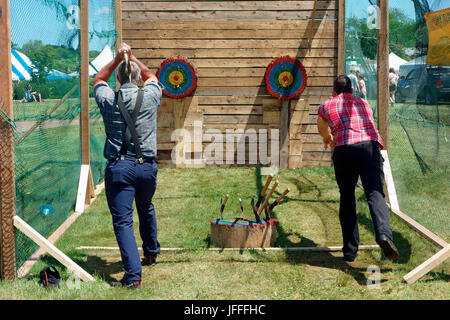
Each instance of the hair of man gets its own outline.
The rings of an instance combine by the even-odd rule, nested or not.
[[[141,69],[139,68],[138,64],[133,61],[130,61],[131,69],[131,78],[127,69],[127,65],[126,62],[122,62],[119,66],[117,70],[117,77],[120,84],[122,85],[126,83],[130,83],[130,79],[132,84],[136,85],[138,84],[141,73]]]
[[[344,75],[341,75],[337,77],[334,82],[334,90],[338,95],[342,93],[352,93],[353,91],[350,78],[348,76]]]

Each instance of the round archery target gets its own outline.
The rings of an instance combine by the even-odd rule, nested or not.
[[[272,61],[267,68],[265,76],[265,80],[267,89],[271,95],[278,98],[287,100],[292,99],[299,95],[303,91],[306,86],[307,77],[306,72],[301,62],[294,58],[287,56]]]
[[[165,88],[162,92],[167,96],[173,98],[182,98],[190,95],[195,90],[197,83],[197,74],[192,64],[184,58],[178,57],[172,57],[174,58],[169,58],[162,62],[158,70],[157,75],[159,81],[163,84]]]

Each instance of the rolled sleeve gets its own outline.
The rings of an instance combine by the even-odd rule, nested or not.
[[[324,104],[321,104],[318,109],[318,115],[324,120],[328,122],[328,120],[326,116],[325,109],[325,108]]]
[[[161,82],[151,81],[144,86],[144,90],[150,97],[151,100],[152,98],[153,103],[159,106],[161,102],[163,90],[164,90],[164,86]]]

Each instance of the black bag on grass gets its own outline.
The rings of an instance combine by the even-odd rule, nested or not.
[[[40,280],[43,286],[47,287],[49,289],[56,287],[59,287],[60,279],[60,275],[56,268],[52,266],[45,266],[40,272]]]

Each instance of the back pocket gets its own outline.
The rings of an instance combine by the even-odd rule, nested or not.
[[[109,180],[112,184],[122,184],[127,183],[126,176],[126,168],[116,164],[107,167],[105,174],[105,178]]]

